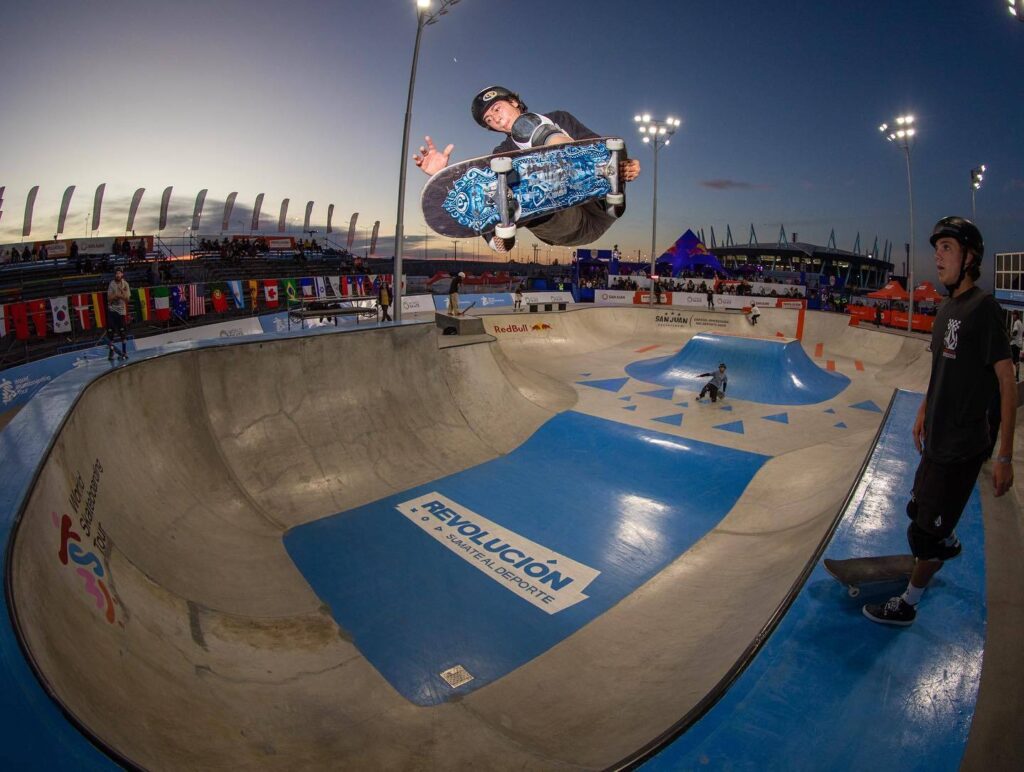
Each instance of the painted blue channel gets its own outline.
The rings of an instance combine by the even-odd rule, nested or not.
[[[834,398],[848,386],[851,381],[846,376],[820,368],[808,357],[798,341],[782,342],[700,333],[689,340],[680,351],[670,356],[636,361],[626,366],[626,372],[632,378],[651,383],[678,388],[698,393],[709,379],[698,377],[700,373],[714,372],[720,363],[726,363],[728,379],[727,396],[759,403],[778,405],[799,405],[819,403]]]
[[[721,769],[750,770],[956,770],[960,765],[975,708],[983,655],[986,619],[984,545],[980,497],[976,488],[956,530],[965,547],[961,556],[942,567],[923,597],[915,623],[907,628],[878,625],[864,618],[860,608],[865,601],[877,602],[902,591],[902,585],[863,588],[861,597],[852,600],[819,563],[775,632],[726,695],[691,729],[644,766],[645,770]],[[905,509],[918,458],[910,433],[922,395],[900,391],[874,454],[825,555],[833,557],[907,553]]]
[[[434,705],[490,683],[538,656],[623,599],[695,543],[721,520],[768,457],[725,448],[568,411],[549,420],[527,442],[505,456],[374,503],[293,529],[285,535],[285,545],[292,559],[357,647],[398,692],[417,705]],[[432,538],[396,510],[394,505],[434,490],[515,533],[602,572],[587,589],[588,599],[552,615],[535,607]],[[438,675],[457,664],[466,668],[476,679],[454,692]]]

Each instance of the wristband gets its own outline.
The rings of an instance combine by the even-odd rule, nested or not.
[[[1012,464],[1012,456],[1006,455],[1008,456],[997,456],[995,460],[997,463]]]

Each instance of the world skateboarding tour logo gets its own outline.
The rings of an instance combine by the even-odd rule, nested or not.
[[[435,492],[396,505],[396,509],[413,523],[457,555],[512,592],[548,614],[556,613],[589,598],[583,592],[600,575],[599,571],[525,538]]]
[[[101,556],[109,554],[110,544],[107,535],[98,519],[94,521],[96,500],[99,492],[99,480],[103,470],[101,463],[98,458],[94,464],[89,488],[86,493],[84,478],[78,473],[68,501],[71,509],[79,519],[78,524],[79,531],[74,530],[74,523],[70,515],[51,512],[51,521],[60,534],[58,558],[62,565],[74,564],[76,574],[81,578],[85,592],[92,597],[95,607],[103,612],[107,622],[113,624],[118,620],[115,606],[119,604],[108,588],[109,578]],[[92,544],[99,553],[82,549],[82,533],[87,538],[92,537]],[[93,525],[96,533],[93,537]]]

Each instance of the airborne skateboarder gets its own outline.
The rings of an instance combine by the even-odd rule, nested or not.
[[[500,85],[482,89],[473,99],[470,109],[474,120],[485,129],[506,134],[506,139],[493,150],[494,154],[600,137],[567,112],[555,111],[543,115],[529,112],[519,95]],[[624,206],[617,209],[614,215],[608,213],[603,202],[592,200],[580,205],[529,221],[526,225],[538,239],[550,245],[563,246],[577,246],[591,243],[599,239],[624,211]],[[450,144],[441,152],[428,135],[414,158],[415,164],[430,176],[447,167],[454,146]],[[508,252],[514,247],[514,239],[499,239],[491,229],[481,235],[496,252]],[[632,159],[620,163],[620,176],[625,183],[636,179],[640,172],[639,161]]]

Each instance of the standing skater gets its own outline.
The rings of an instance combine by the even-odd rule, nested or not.
[[[519,95],[502,86],[494,86],[482,89],[471,102],[471,115],[482,128],[506,134],[505,140],[493,149],[493,154],[600,137],[569,113],[562,111],[553,111],[543,115],[529,112]],[[574,246],[592,243],[602,236],[624,211],[624,205],[614,216],[608,213],[602,200],[593,201],[532,220],[525,225],[539,239],[549,245]],[[429,176],[447,167],[454,145],[449,144],[442,152],[438,149],[428,135],[413,160]],[[508,252],[513,248],[515,239],[502,239],[495,236],[493,229],[482,234],[492,249],[498,252]],[[632,159],[620,163],[620,174],[624,183],[636,179],[640,172],[639,161]]]
[[[706,394],[710,393],[711,401],[716,402],[720,395],[724,400],[728,379],[726,373],[726,363],[720,363],[716,372],[701,373],[698,377],[711,377],[712,380],[705,385],[697,397],[698,401],[702,399]]]
[[[1000,396],[1001,418],[999,451],[991,467],[996,497],[1004,495],[1013,485],[1012,455],[1017,399],[1010,350],[1001,311],[993,297],[976,286],[985,245],[978,227],[962,217],[945,217],[935,225],[930,240],[934,247],[938,278],[950,294],[938,308],[931,340],[932,366],[928,390],[918,412],[913,430],[914,442],[921,456],[907,509],[911,522],[906,535],[916,562],[906,591],[883,604],[863,606],[863,613],[874,622],[905,626],[913,624],[923,592],[945,561],[957,557],[963,549],[954,531],[989,451],[990,436],[985,413],[996,391]]]
[[[115,354],[122,360],[128,358],[126,351],[127,309],[127,302],[130,297],[130,288],[128,283],[125,279],[123,269],[119,267],[115,269],[114,277],[107,286],[107,330],[108,360],[113,361]],[[117,352],[114,340],[116,334],[120,337],[121,351]]]
[[[519,284],[516,289],[514,295],[514,311],[521,311],[522,307],[523,293],[522,284]]]
[[[756,326],[758,322],[760,316],[760,312],[757,304],[753,305],[749,314],[749,318],[752,326]]]
[[[714,310],[714,293],[712,288],[706,286],[706,294],[707,306],[709,310]]]
[[[392,321],[389,312],[389,308],[392,302],[391,293],[391,289],[386,280],[382,280],[379,287],[377,301],[382,314],[381,321]]]
[[[464,272],[459,272],[456,276],[452,278],[449,290],[448,301],[448,313],[451,315],[459,315],[459,292],[462,280],[466,277]]]

